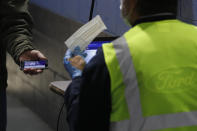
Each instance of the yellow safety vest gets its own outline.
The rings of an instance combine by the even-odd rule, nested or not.
[[[120,38],[109,44],[103,45],[104,57],[110,74],[111,84],[112,105],[111,120],[111,130],[114,131],[197,131],[197,27],[182,22],[178,20],[161,20],[163,21],[150,22],[139,24],[131,29]]]

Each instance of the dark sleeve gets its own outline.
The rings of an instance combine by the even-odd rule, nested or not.
[[[111,104],[110,82],[110,79],[108,70],[106,66],[102,49],[98,49],[97,55],[87,64],[84,70],[82,77],[81,77],[74,79],[70,86],[65,95],[65,101],[67,106],[68,116],[68,120],[71,131],[109,131],[110,120]]]
[[[69,131],[76,131],[77,124],[78,120],[79,110],[79,98],[81,82],[82,81],[81,77],[76,77],[78,78],[73,79],[71,84],[69,86],[65,93],[64,99],[65,97],[65,103],[67,111],[67,120],[69,127]]]
[[[2,42],[4,46],[5,47],[6,47],[8,52],[9,52],[16,62],[17,63],[19,63],[19,56],[25,51],[34,49],[31,44],[32,44],[32,19],[28,11],[28,0],[1,0],[0,9],[0,24],[1,34],[1,38],[3,38]]]

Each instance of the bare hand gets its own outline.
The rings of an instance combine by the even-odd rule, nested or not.
[[[22,54],[19,58],[19,61],[28,61],[43,60],[47,60],[47,59],[40,51],[36,50],[29,50],[31,51],[26,51],[23,53]],[[24,72],[26,74],[35,75],[43,72],[43,70],[39,69],[24,69],[23,73]]]

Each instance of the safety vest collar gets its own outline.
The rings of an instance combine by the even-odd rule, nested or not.
[[[176,19],[176,15],[172,13],[158,13],[160,14],[156,14],[145,16],[143,16],[138,19],[134,22],[133,26],[135,26],[142,23],[151,22],[165,20],[169,20]]]

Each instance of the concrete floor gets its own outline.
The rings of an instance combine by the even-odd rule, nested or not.
[[[8,126],[7,131],[54,131],[44,122],[34,113],[29,109],[26,107],[18,100],[12,96],[8,94],[7,100],[8,102]]]

